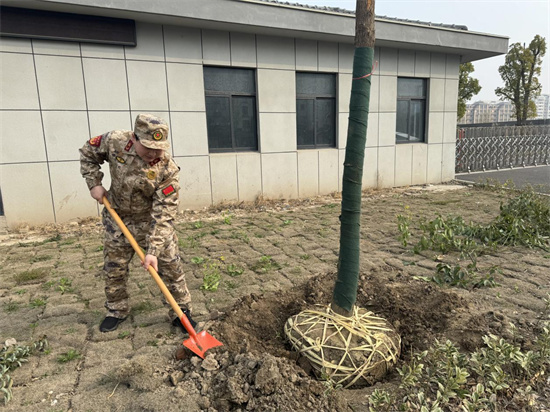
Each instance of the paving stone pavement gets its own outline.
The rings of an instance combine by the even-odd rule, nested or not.
[[[26,233],[11,233],[0,236],[0,344],[10,337],[20,342],[31,342],[48,335],[50,356],[29,358],[29,362],[18,369],[14,397],[27,385],[34,385],[33,397],[25,400],[30,406],[41,402],[66,411],[70,404],[68,394],[73,393],[71,404],[77,404],[87,391],[96,391],[95,385],[113,366],[121,361],[121,354],[139,350],[145,353],[155,351],[169,357],[181,340],[181,333],[169,324],[161,293],[149,275],[134,257],[128,287],[132,312],[115,333],[99,333],[98,326],[105,314],[102,272],[102,227],[98,219],[88,219],[81,222],[44,228],[28,228]],[[332,196],[309,202],[281,202],[248,209],[227,207],[198,213],[186,212],[176,226],[194,307],[194,315],[201,328],[208,328],[209,323],[241,297],[253,293],[289,290],[317,274],[337,271],[340,229],[340,199]],[[402,248],[397,238],[396,216],[408,205],[413,213],[419,210],[454,212],[456,205],[468,195],[476,207],[462,210],[465,220],[474,215],[478,221],[487,221],[498,213],[499,199],[491,192],[470,193],[465,186],[442,185],[377,191],[365,195],[362,215],[361,272],[382,266],[403,270]],[[419,255],[416,265],[407,268],[412,275],[432,276],[437,262]],[[72,350],[86,357],[86,367],[70,367],[58,360]],[[21,402],[4,410],[20,410]]]

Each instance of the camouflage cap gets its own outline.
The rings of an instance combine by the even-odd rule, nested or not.
[[[136,118],[134,132],[140,143],[144,146],[151,149],[156,149],[167,150],[170,146],[168,139],[169,128],[166,122],[160,118],[150,114],[139,114]]]

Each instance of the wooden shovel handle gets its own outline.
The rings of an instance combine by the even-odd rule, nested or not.
[[[188,320],[155,269],[149,264],[148,270],[172,308],[182,322],[184,326],[191,336],[195,339],[196,333]],[[145,259],[144,253],[137,243],[132,235],[122,220],[111,206],[110,202],[108,201],[106,197],[103,197],[103,204],[109,212],[139,257],[143,263]]]

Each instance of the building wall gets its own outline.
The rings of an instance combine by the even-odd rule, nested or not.
[[[115,129],[131,129],[136,115],[141,112],[149,112],[166,119],[171,126],[172,153],[181,168],[181,209],[198,208],[222,201],[251,201],[261,194],[269,198],[294,198],[324,194],[341,190],[352,74],[353,46],[345,44],[161,25],[137,22],[137,48],[130,47],[22,39],[0,38],[1,85],[0,114],[2,149],[0,156],[0,185],[6,218],[10,227],[20,223],[64,222],[75,218],[98,214],[98,207],[91,197],[79,172],[79,149],[90,137]],[[378,65],[373,74],[363,187],[387,187],[448,181],[454,177],[454,160],[459,56],[388,48],[375,48]],[[257,83],[259,152],[209,154],[202,69],[203,65],[244,67],[257,69]],[[338,80],[337,148],[297,151],[295,70],[336,73]],[[427,143],[395,145],[397,76],[429,78]],[[104,185],[109,186],[107,170]]]

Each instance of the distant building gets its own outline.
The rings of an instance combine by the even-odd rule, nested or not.
[[[463,124],[486,123],[504,122],[513,120],[513,106],[510,102],[504,101],[500,102],[490,101],[479,101],[472,104],[466,104],[466,113],[457,123]]]
[[[541,95],[535,99],[535,102],[537,110],[537,115],[536,119],[546,119],[550,118],[550,95],[546,94]]]
[[[502,122],[507,122],[515,120],[513,103],[506,101],[476,101],[478,102],[466,105],[466,113],[457,123],[462,124],[491,123]],[[537,110],[537,115],[535,119],[550,119],[550,95],[544,94],[535,99],[535,102]]]

